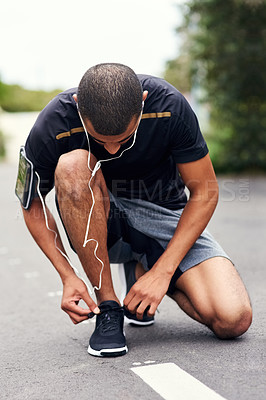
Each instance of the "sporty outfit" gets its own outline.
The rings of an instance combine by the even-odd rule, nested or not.
[[[148,93],[134,146],[123,154],[121,158],[103,163],[101,167],[109,191],[111,208],[108,223],[108,246],[110,261],[122,263],[134,260],[141,261],[146,269],[151,268],[164,251],[173,235],[184,207],[187,201],[183,182],[179,174],[176,164],[190,162],[203,158],[208,152],[208,148],[200,130],[197,118],[183,95],[165,80],[147,75],[138,75],[143,88]],[[27,156],[32,162],[41,179],[40,188],[42,195],[48,194],[54,184],[54,173],[59,157],[63,154],[76,149],[88,149],[87,139],[77,111],[77,107],[72,95],[77,92],[77,88],[72,88],[58,95],[49,103],[39,115],[30,133],[25,146]],[[220,256],[229,258],[224,251],[208,232],[204,231],[179,266],[168,290],[173,293],[175,280],[186,270],[209,258]],[[99,144],[90,137],[91,152],[99,160],[113,157]],[[122,145],[115,157],[132,144],[132,139]]]
[[[108,247],[110,262],[126,263],[140,260],[146,269],[151,268],[164,251],[172,237],[187,201],[184,184],[180,176],[176,164],[197,161],[207,155],[208,149],[200,130],[197,118],[183,95],[171,85],[162,79],[146,75],[138,75],[143,89],[148,91],[134,146],[123,154],[121,158],[102,163],[101,168],[109,191],[111,208],[108,223]],[[49,103],[39,115],[30,133],[25,146],[27,156],[32,162],[41,179],[40,188],[42,195],[47,194],[54,185],[54,174],[59,157],[63,154],[76,149],[88,149],[88,144],[73,96],[77,92],[77,88],[72,88],[58,95]],[[169,287],[169,294],[175,291],[175,282],[182,273],[209,258],[220,256],[229,258],[221,247],[208,232],[204,231],[179,265]],[[99,160],[116,157],[133,143],[133,137],[121,147],[115,155],[111,155],[98,143],[89,136],[91,152]]]

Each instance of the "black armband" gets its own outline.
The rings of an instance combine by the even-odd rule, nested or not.
[[[24,209],[28,209],[30,207],[34,194],[35,190],[34,185],[35,180],[34,177],[34,169],[33,164],[26,156],[25,148],[23,145],[20,149],[19,158],[19,162],[18,173],[16,182],[15,193],[19,200],[20,200],[21,204]]]

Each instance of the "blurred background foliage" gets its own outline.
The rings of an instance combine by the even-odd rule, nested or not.
[[[208,124],[203,133],[206,138],[216,172],[240,172],[244,171],[255,172],[266,171],[266,0],[187,0],[180,6],[183,17],[183,24],[177,27],[176,32],[181,43],[177,57],[167,62],[164,74],[164,78],[174,85],[181,92],[188,95],[193,102],[200,102],[208,114]],[[27,90],[18,85],[7,85],[0,80],[0,109],[10,112],[39,111],[61,90],[55,90],[51,92]],[[4,153],[4,139],[0,131],[0,158]]]
[[[199,100],[208,106],[210,121],[208,131],[205,133],[214,165],[217,172],[266,171],[266,4],[265,0],[192,0],[186,2],[182,9],[184,17],[183,25],[177,28],[177,33],[182,43],[180,52],[177,58],[168,62],[166,66],[165,79],[169,80],[174,86],[182,92],[194,92],[201,93]]]
[[[57,89],[49,92],[40,90],[32,91],[34,90],[28,90],[18,85],[10,85],[3,83],[0,78],[0,110],[12,113],[15,112],[28,112],[39,111],[43,109],[52,98],[63,90]],[[5,133],[0,130],[0,160],[4,160],[6,156],[6,140],[8,139],[5,134]]]
[[[18,85],[8,85],[4,83],[0,80],[0,106],[2,110],[9,112],[18,112],[39,111],[43,109],[52,98],[62,91],[58,89],[49,92],[43,91],[38,91],[28,90]]]
[[[4,159],[4,158],[6,154],[5,139],[3,134],[1,130],[0,132],[0,160]]]

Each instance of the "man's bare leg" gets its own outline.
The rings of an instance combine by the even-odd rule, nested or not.
[[[248,294],[240,277],[232,263],[228,259],[221,257],[216,257],[207,260],[185,272],[176,282],[176,292],[171,297],[180,307],[184,312],[197,321],[207,326],[220,338],[231,338],[239,336],[246,332],[252,321],[252,310]]]
[[[245,332],[250,326],[252,319],[252,311],[249,298],[247,292],[241,279],[235,268],[228,259],[221,257],[216,257],[208,260],[185,272],[176,282],[176,290],[173,295],[169,295],[179,306],[186,314],[195,320],[207,326],[220,338],[230,338],[239,336]],[[146,272],[141,263],[137,263],[135,272],[137,280]]]
[[[61,216],[72,243],[78,255],[85,272],[89,279],[92,285],[98,287],[100,279],[101,263],[94,257],[94,251],[96,244],[95,240],[87,243],[86,247],[83,247],[88,219],[89,214],[92,204],[92,197],[88,185],[91,173],[88,167],[88,151],[79,149],[65,154],[60,157],[55,173],[55,185]],[[119,303],[113,287],[107,248],[107,221],[110,207],[109,198],[106,186],[101,170],[98,170],[95,176],[92,180],[91,185],[94,194],[95,202],[90,224],[88,239],[92,238],[98,241],[99,245],[97,252],[97,256],[104,262],[104,268],[102,273],[100,290],[95,291],[98,304],[107,300],[113,300]],[[95,157],[91,155],[91,169],[95,165],[96,161]]]

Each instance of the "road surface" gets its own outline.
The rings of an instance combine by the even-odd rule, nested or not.
[[[227,400],[265,400],[266,386],[265,362],[266,302],[266,177],[228,177],[219,179],[220,191],[220,203],[210,224],[209,229],[233,259],[248,289],[254,309],[254,321],[249,331],[242,337],[235,340],[222,341],[215,338],[209,330],[189,318],[168,298],[164,299],[159,308],[154,326],[143,328],[125,327],[129,351],[128,355],[114,359],[102,359],[89,356],[87,350],[89,338],[94,328],[94,321],[74,326],[60,307],[62,285],[56,272],[35,244],[26,229],[18,202],[13,194],[16,172],[16,167],[6,164],[0,164],[1,193],[0,270],[1,281],[0,304],[1,316],[0,399],[22,400],[121,399],[133,400],[182,399],[184,377],[178,374],[179,368],[186,372],[189,380],[187,400],[200,398],[195,379],[206,385],[205,400],[213,398],[211,389]],[[150,384],[140,374],[151,373],[154,383]],[[115,287],[120,291],[120,283],[114,266]],[[73,253],[69,253],[76,266],[81,269]],[[51,196],[48,204],[53,208],[53,201]],[[163,390],[168,388],[171,394],[164,394]],[[156,384],[162,385],[162,392],[157,388]]]

